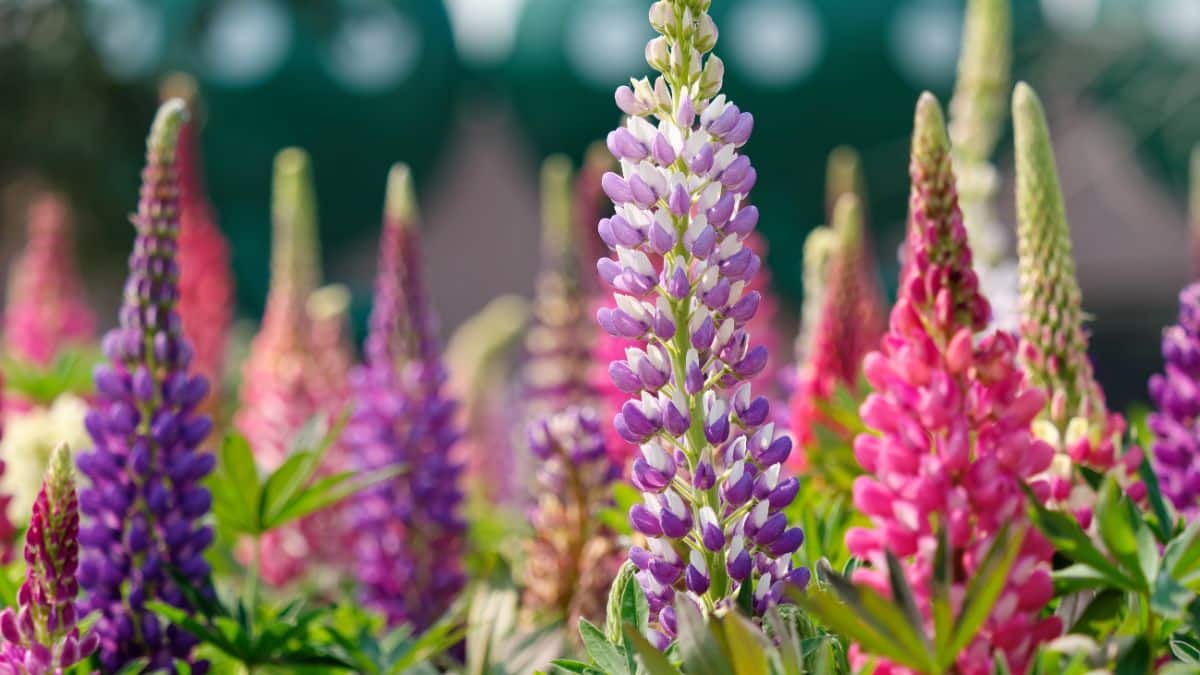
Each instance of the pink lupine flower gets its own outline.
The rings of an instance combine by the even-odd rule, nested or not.
[[[96,341],[96,319],[84,296],[82,283],[76,268],[69,209],[60,194],[46,193],[37,197],[29,207],[26,246],[13,265],[8,284],[8,300],[4,320],[4,346],[9,355],[41,365],[48,365],[66,348],[90,345]]]
[[[990,307],[979,292],[956,196],[942,111],[933,95],[923,94],[917,106],[910,169],[912,184],[907,247],[910,259],[881,349],[866,356],[863,369],[875,391],[861,407],[863,422],[874,432],[861,434],[855,441],[855,453],[865,472],[854,484],[854,503],[871,519],[871,527],[853,528],[845,538],[850,553],[870,564],[854,573],[856,579],[887,593],[886,549],[897,555],[917,596],[918,607],[930,623],[931,576],[938,527],[947,528],[957,574],[951,596],[958,599],[1001,526],[1027,520],[1022,483],[1044,496],[1049,486],[1030,479],[1048,467],[1054,449],[1031,434],[1031,424],[1046,399],[1040,390],[1028,386],[1015,364],[1016,339],[1001,331],[976,338],[990,320]],[[997,656],[1004,658],[1012,672],[1023,672],[1038,644],[1060,633],[1060,619],[1039,617],[1054,591],[1050,576],[1051,545],[1037,532],[1029,530],[1003,592],[977,636],[956,660],[956,671],[965,675],[989,675]],[[882,661],[875,673],[908,673],[906,669]],[[868,657],[855,645],[851,650],[851,663],[860,667]]]

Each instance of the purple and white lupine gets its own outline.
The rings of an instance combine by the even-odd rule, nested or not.
[[[631,397],[613,421],[618,432],[642,451],[633,468],[633,482],[645,499],[629,511],[633,527],[648,538],[648,546],[629,551],[654,616],[654,641],[664,648],[675,635],[674,602],[681,593],[709,612],[729,606],[745,584],[752,584],[753,609],[759,613],[782,598],[786,584],[806,585],[810,571],[792,565],[792,555],[804,541],[802,529],[789,526],[783,510],[794,498],[799,482],[782,474],[782,464],[791,451],[791,440],[768,422],[768,399],[751,395],[749,380],[764,368],[767,348],[752,345],[745,326],[759,306],[760,294],[745,290],[762,263],[745,242],[757,224],[758,210],[744,202],[757,176],[748,158],[738,152],[750,136],[754,119],[720,94],[724,67],[718,56],[703,57],[716,43],[717,30],[707,11],[709,0],[659,0],[650,9],[650,22],[659,35],[646,45],[647,63],[663,74],[652,83],[646,78],[618,88],[614,98],[628,120],[608,136],[608,146],[620,161],[621,174],[606,173],[602,187],[615,204],[615,216],[599,221],[599,234],[615,255],[597,262],[601,278],[614,289],[615,307],[601,309],[596,317],[605,331],[639,344],[609,366],[613,382]]]
[[[462,566],[465,526],[460,512],[462,467],[450,454],[461,433],[454,423],[456,404],[445,393],[446,374],[436,340],[435,321],[423,286],[421,253],[415,206],[408,168],[397,164],[389,175],[374,302],[365,349],[365,364],[351,375],[356,407],[344,437],[360,468],[367,471],[400,465],[405,473],[359,494],[354,506],[358,576],[365,604],[385,614],[389,627],[407,623],[419,632],[432,624],[446,611],[465,582]]]
[[[103,671],[113,673],[137,658],[147,657],[150,669],[174,672],[174,660],[190,660],[196,639],[174,626],[167,626],[144,606],[153,599],[188,610],[187,597],[168,571],[174,569],[193,586],[206,593],[209,568],[203,554],[213,539],[212,527],[201,522],[210,509],[211,495],[200,481],[214,468],[214,455],[198,448],[212,428],[209,418],[195,411],[209,390],[204,376],[187,373],[193,351],[184,337],[176,308],[178,297],[177,237],[179,232],[179,193],[176,143],[187,113],[183,101],[174,98],[160,106],[150,132],[138,211],[132,218],[136,233],[118,326],[102,340],[106,362],[96,368],[95,379],[97,393],[84,423],[96,447],[78,458],[78,466],[91,484],[80,493],[80,507],[86,522],[79,536],[83,551],[78,577],[86,596],[83,609],[100,613],[95,628],[100,638],[99,660]],[[208,662],[192,662],[191,673],[206,673]]]
[[[1157,410],[1146,419],[1153,434],[1153,465],[1163,492],[1188,521],[1200,514],[1200,465],[1196,461],[1200,454],[1200,328],[1200,281],[1183,288],[1180,294],[1179,323],[1164,329],[1162,339],[1162,352],[1165,363],[1164,373],[1152,375],[1148,390]]]
[[[34,503],[24,550],[26,565],[25,579],[18,592],[18,609],[6,608],[0,615],[0,635],[5,640],[0,652],[0,675],[44,675],[56,674],[88,657],[98,647],[98,636],[91,631],[81,635],[76,600],[79,587],[76,576],[79,559],[79,513],[70,450],[61,443],[54,452],[40,491]]]

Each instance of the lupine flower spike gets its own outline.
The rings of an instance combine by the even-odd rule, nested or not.
[[[527,412],[535,419],[570,406],[590,402],[595,396],[589,378],[591,363],[591,346],[594,327],[587,313],[587,302],[578,270],[576,237],[571,218],[571,172],[569,160],[563,155],[547,158],[542,167],[542,268],[538,276],[532,310],[533,322],[525,339],[526,359],[522,372]]]
[[[620,468],[606,453],[600,420],[590,408],[572,406],[531,423],[529,430],[529,447],[539,463],[537,501],[530,518],[534,533],[529,545],[525,578],[526,606],[567,619],[567,625],[576,625],[580,616],[596,621],[603,612],[609,587],[625,553],[618,545],[615,535],[600,519],[599,512],[611,503],[611,483],[620,477]]]
[[[753,397],[748,380],[761,372],[767,361],[767,348],[753,345],[746,327],[762,297],[747,288],[762,263],[746,242],[755,227],[759,211],[744,201],[757,176],[748,158],[738,152],[750,136],[754,118],[720,96],[724,65],[717,56],[703,56],[713,48],[718,34],[704,0],[660,0],[650,8],[651,25],[660,35],[646,45],[647,62],[663,74],[654,81],[637,80],[616,90],[616,103],[628,117],[609,142],[620,160],[622,174],[606,173],[602,185],[616,206],[616,215],[599,222],[599,232],[614,255],[597,263],[602,279],[615,290],[615,307],[601,309],[596,316],[606,333],[636,341],[627,358],[611,363],[612,380],[630,396],[613,422],[620,435],[641,448],[631,478],[645,500],[629,511],[633,528],[647,538],[648,547],[629,551],[652,612],[655,642],[664,649],[676,633],[674,602],[690,600],[709,612],[728,607],[747,584],[757,613],[781,599],[786,584],[805,585],[809,570],[792,567],[791,558],[804,539],[801,529],[789,526],[783,511],[798,491],[798,481],[780,475],[792,442],[767,421],[770,407],[766,397]]]
[[[67,348],[91,345],[96,339],[95,318],[84,297],[83,288],[75,263],[69,209],[60,195],[46,193],[38,196],[30,206],[28,217],[26,246],[13,265],[8,282],[8,298],[4,319],[4,347],[10,356],[44,366],[49,364]]]
[[[17,595],[18,609],[7,608],[0,615],[0,633],[6,642],[0,650],[0,675],[54,675],[87,658],[99,645],[98,635],[91,631],[81,634],[78,622],[80,617],[76,605],[79,586],[76,576],[79,562],[79,512],[70,451],[66,445],[59,445],[54,451],[50,465],[33,508],[24,551],[26,566],[25,579]]]
[[[863,362],[866,376],[875,390],[861,407],[863,421],[871,430],[855,440],[855,453],[867,475],[855,479],[854,503],[872,522],[871,527],[850,529],[845,539],[850,553],[870,565],[855,572],[855,578],[887,594],[888,584],[885,550],[896,554],[917,597],[917,605],[929,622],[933,559],[940,528],[947,528],[956,574],[950,596],[958,599],[1002,526],[1027,520],[1023,485],[1049,465],[1053,449],[1033,436],[1029,426],[1045,400],[1039,389],[1029,387],[1015,363],[1016,341],[1009,333],[997,332],[976,339],[990,320],[989,303],[980,295],[957,199],[942,111],[934,97],[926,92],[918,102],[912,143],[910,217],[907,245],[911,260],[879,351],[870,353]],[[955,672],[971,675],[992,673],[995,657],[1005,658],[1011,672],[1023,672],[1037,645],[1059,633],[1059,618],[1040,619],[1042,609],[1053,593],[1049,564],[1054,549],[1033,529],[1027,533],[1002,595],[977,636],[957,658]],[[876,674],[909,672],[884,661],[876,666]],[[850,658],[856,669],[868,661],[856,644]],[[1033,483],[1034,492],[1046,493],[1046,484]]]
[[[848,194],[856,197],[860,203],[860,209],[865,209],[865,181],[862,174],[861,159],[856,150],[848,146],[840,146],[833,149],[827,159],[825,181],[825,204],[826,222],[833,224],[835,208],[843,196]]]
[[[228,243],[218,225],[206,192],[203,157],[200,146],[200,122],[196,116],[197,102],[196,83],[188,75],[174,74],[163,85],[164,91],[182,95],[193,115],[180,131],[178,154],[180,185],[180,226],[179,242],[180,288],[179,311],[184,333],[193,346],[195,371],[207,378],[212,389],[203,406],[205,412],[216,415],[224,374],[226,353],[234,305],[234,285]]]
[[[407,622],[418,632],[433,623],[449,606],[464,584],[462,561],[465,526],[460,514],[462,468],[450,455],[460,433],[454,425],[455,403],[443,393],[446,376],[436,341],[435,321],[424,286],[416,210],[408,168],[397,164],[389,175],[375,296],[365,348],[365,364],[352,376],[357,406],[345,435],[363,471],[401,464],[407,473],[362,493],[356,501],[358,576],[366,605],[383,612],[390,626]]]
[[[1016,260],[1010,255],[1007,229],[994,211],[1000,177],[990,159],[1000,134],[1005,112],[1010,80],[1012,34],[1010,0],[970,0],[967,5],[957,80],[950,106],[950,132],[960,205],[972,250],[980,287],[990,302],[995,326],[1010,331],[1017,331],[1019,307]]]
[[[115,672],[138,657],[148,657],[150,669],[173,669],[174,659],[190,660],[195,638],[174,626],[165,626],[144,604],[153,599],[187,610],[187,597],[172,578],[174,572],[205,593],[209,568],[203,554],[214,538],[211,526],[200,523],[208,513],[212,497],[201,481],[214,467],[214,455],[198,448],[213,427],[209,419],[195,411],[209,391],[204,376],[188,373],[192,355],[176,310],[178,295],[179,176],[176,161],[177,140],[187,114],[183,101],[174,98],[160,106],[148,139],[147,160],[137,215],[132,218],[137,231],[118,326],[103,338],[104,363],[95,370],[96,397],[84,422],[96,448],[78,458],[79,468],[91,483],[80,495],[80,506],[87,523],[79,535],[83,553],[78,579],[87,595],[86,610],[99,612],[100,662],[104,672]],[[207,671],[207,661],[193,664],[192,673]]]
[[[1164,329],[1162,339],[1162,352],[1165,363],[1165,372],[1151,376],[1148,389],[1157,411],[1149,415],[1147,422],[1154,435],[1153,454],[1155,470],[1162,489],[1177,509],[1189,522],[1200,513],[1200,433],[1200,320],[1200,281],[1186,287],[1179,295],[1180,306],[1178,324]]]
[[[815,320],[806,360],[800,364],[791,404],[791,426],[798,444],[809,454],[808,464],[824,474],[832,486],[849,491],[849,479],[858,471],[851,457],[843,466],[832,456],[812,456],[821,451],[820,434],[838,437],[848,445],[854,433],[836,408],[839,391],[849,395],[843,399],[860,402],[866,393],[861,386],[861,363],[866,354],[877,347],[885,329],[884,303],[877,276],[867,247],[859,200],[852,194],[843,194],[834,210],[831,234],[833,239],[824,288],[820,295],[820,311]],[[803,466],[804,453],[796,453],[791,466],[797,470]]]
[[[272,215],[273,224],[270,289],[259,333],[254,338],[249,355],[243,366],[242,400],[234,423],[248,440],[260,465],[272,469],[282,463],[293,437],[319,411],[312,392],[315,364],[312,354],[311,325],[306,310],[308,299],[316,289],[320,277],[315,208],[310,161],[306,153],[297,147],[280,151],[275,160]]]
[[[1021,306],[1021,365],[1033,384],[1045,390],[1049,398],[1034,431],[1057,450],[1050,473],[1052,502],[1069,507],[1086,527],[1090,524],[1094,494],[1075,470],[1080,466],[1103,472],[1116,472],[1118,481],[1126,486],[1131,497],[1140,500],[1145,488],[1134,479],[1143,455],[1138,448],[1123,449],[1126,422],[1120,414],[1108,412],[1103,392],[1095,379],[1089,357],[1080,290],[1076,277],[1069,230],[1047,126],[1040,101],[1029,86],[1021,82],[1014,91],[1013,102],[1017,173],[1017,203]]]

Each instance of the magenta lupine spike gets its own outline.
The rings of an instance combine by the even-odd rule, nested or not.
[[[769,421],[770,405],[764,396],[753,397],[751,380],[765,368],[769,355],[765,346],[752,344],[748,326],[763,297],[749,288],[762,264],[748,240],[757,225],[758,210],[745,202],[757,174],[740,150],[750,137],[755,119],[720,95],[724,65],[711,51],[718,37],[705,0],[658,0],[650,9],[650,24],[660,35],[646,45],[647,63],[663,74],[652,83],[646,78],[616,89],[616,103],[628,117],[623,125],[609,134],[608,145],[620,161],[621,173],[605,173],[601,185],[616,207],[614,216],[600,220],[597,231],[614,256],[597,261],[602,280],[614,290],[614,306],[598,310],[597,319],[606,333],[635,343],[608,367],[613,382],[629,396],[612,423],[622,437],[641,451],[632,468],[632,480],[644,497],[628,514],[635,530],[646,537],[647,547],[634,546],[629,553],[650,606],[655,644],[665,649],[676,633],[675,602],[694,602],[707,613],[727,609],[744,587],[757,614],[782,599],[786,585],[805,586],[809,570],[792,567],[792,555],[803,542],[803,530],[789,526],[783,509],[794,499],[799,483],[780,474],[792,442]]]
[[[866,239],[859,200],[854,194],[842,194],[833,212],[826,277],[819,295],[820,308],[815,316],[804,361],[799,364],[795,388],[790,403],[791,428],[798,444],[806,453],[796,453],[788,465],[799,473],[807,464],[824,474],[832,487],[849,489],[847,478],[856,473],[856,466],[833,466],[832,458],[806,457],[807,453],[818,451],[817,427],[851,442],[853,432],[835,420],[829,410],[839,389],[851,392],[859,402],[866,392],[859,391],[862,358],[878,346],[886,325],[885,306],[877,274]]]
[[[61,195],[45,193],[38,196],[29,207],[26,246],[13,265],[8,284],[8,298],[4,319],[4,336],[5,348],[9,355],[43,366],[48,365],[65,349],[90,345],[96,341],[96,324],[94,315],[84,296],[82,283],[76,267],[69,210]]]
[[[609,457],[605,447],[601,421],[591,408],[571,406],[530,423],[528,432],[530,448],[538,463],[536,502],[530,517],[534,535],[529,542],[524,578],[525,606],[565,620],[567,625],[577,625],[580,616],[596,622],[601,620],[609,588],[625,554],[618,544],[615,534],[600,518],[600,512],[612,504],[611,484],[620,477],[620,467]]]
[[[523,365],[522,374],[526,410],[532,419],[575,405],[590,403],[596,394],[589,377],[594,326],[590,319],[576,253],[577,243],[571,219],[571,168],[569,159],[564,156],[553,156],[544,161],[542,169],[542,234],[541,269],[537,279],[532,308],[533,320],[525,339],[526,360]]]
[[[1148,416],[1147,423],[1154,435],[1153,452],[1153,465],[1163,492],[1189,522],[1200,513],[1200,420],[1200,281],[1183,288],[1179,296],[1180,307],[1178,323],[1163,330],[1162,351],[1166,371],[1150,378],[1149,389],[1156,411]]]
[[[460,434],[454,423],[456,404],[444,393],[446,376],[436,341],[436,324],[424,287],[416,209],[408,168],[397,164],[389,175],[374,302],[365,349],[365,363],[351,376],[357,405],[344,435],[362,471],[400,465],[407,470],[401,475],[359,494],[354,505],[359,584],[366,605],[383,613],[389,625],[409,624],[418,632],[432,624],[452,603],[465,582],[462,561],[466,525],[461,516],[461,467],[450,454]]]
[[[310,161],[307,154],[299,148],[288,148],[276,155],[273,187],[271,281],[262,322],[243,367],[241,403],[234,421],[239,431],[246,436],[260,465],[271,470],[283,462],[294,435],[320,411],[313,394],[314,366],[311,342],[311,324],[305,310],[309,296],[316,288],[320,275],[317,245],[316,220]]]
[[[1057,449],[1049,475],[1054,503],[1070,508],[1086,528],[1090,523],[1095,494],[1076,470],[1082,466],[1104,473],[1113,472],[1135,501],[1145,495],[1145,487],[1136,478],[1142,459],[1141,449],[1123,447],[1126,424],[1122,415],[1108,411],[1103,391],[1095,378],[1089,355],[1081,291],[1076,276],[1069,228],[1045,115],[1036,93],[1025,83],[1017,84],[1013,96],[1014,141],[1016,150],[1018,242],[1021,301],[1021,366],[1033,384],[1046,390],[1049,399],[1034,428],[1037,434]]]
[[[33,509],[29,527],[26,533],[24,554],[26,565],[25,579],[17,594],[18,609],[6,608],[0,615],[0,633],[5,643],[0,650],[0,675],[54,675],[87,658],[99,645],[99,636],[92,631],[82,634],[78,625],[79,613],[76,606],[79,585],[76,577],[79,560],[79,513],[70,451],[64,444],[55,449]]]
[[[179,311],[184,333],[193,345],[195,370],[207,378],[213,387],[203,407],[206,412],[215,415],[220,399],[222,382],[224,378],[225,358],[234,305],[234,287],[228,243],[218,226],[205,188],[197,122],[191,119],[180,131],[178,154],[180,188],[179,279]]]
[[[95,370],[96,395],[84,422],[95,449],[78,457],[78,466],[91,484],[80,493],[80,507],[86,522],[78,537],[83,550],[78,577],[87,595],[86,610],[99,612],[100,664],[104,672],[116,672],[135,659],[147,657],[150,670],[172,670],[176,659],[191,660],[196,638],[174,626],[168,626],[144,606],[147,601],[161,601],[187,611],[190,602],[171,575],[179,574],[202,593],[212,593],[207,584],[210,569],[203,554],[213,540],[212,526],[204,524],[212,499],[202,480],[214,468],[215,456],[199,448],[212,429],[211,420],[195,410],[209,391],[205,377],[188,372],[192,354],[176,310],[179,272],[177,254],[179,186],[176,153],[178,134],[187,114],[183,101],[174,98],[160,106],[147,141],[147,157],[137,214],[132,217],[136,232],[118,325],[103,338],[105,362]],[[198,661],[190,668],[192,673],[206,673],[208,662]]]
[[[951,597],[958,598],[1002,526],[1027,521],[1023,483],[1044,496],[1049,486],[1030,479],[1048,466],[1054,449],[1032,435],[1031,424],[1046,399],[1041,391],[1026,384],[1015,364],[1016,339],[999,331],[976,339],[989,320],[989,304],[979,293],[956,194],[942,112],[935,98],[926,92],[918,102],[912,143],[910,217],[907,246],[911,258],[880,349],[864,359],[864,372],[875,390],[860,408],[864,423],[873,431],[857,436],[854,451],[866,474],[855,479],[854,503],[871,520],[871,526],[850,529],[845,540],[850,553],[869,564],[855,572],[855,579],[888,594],[885,550],[896,554],[917,596],[917,605],[929,621],[932,568],[939,528],[946,528],[956,571]],[[1005,658],[1011,672],[1023,672],[1038,644],[1060,633],[1060,619],[1039,617],[1054,593],[1049,570],[1053,547],[1035,530],[1028,531],[1001,597],[975,638],[958,657],[953,671],[967,675],[992,674],[996,657]],[[855,644],[851,649],[851,664],[860,668],[869,657]],[[909,672],[882,660],[875,672]]]

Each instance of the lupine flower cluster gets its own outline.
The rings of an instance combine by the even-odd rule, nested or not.
[[[389,176],[374,303],[365,347],[365,364],[356,369],[352,377],[357,406],[344,436],[360,469],[371,470],[400,465],[406,474],[361,493],[355,503],[353,526],[361,535],[356,549],[358,577],[366,605],[383,613],[391,626],[406,622],[418,630],[428,627],[443,613],[465,582],[461,559],[466,525],[460,515],[462,468],[450,453],[460,434],[454,424],[455,403],[443,394],[446,376],[436,341],[435,320],[425,292],[415,205],[408,168],[397,165]]]
[[[785,584],[805,585],[809,570],[792,567],[791,555],[803,541],[803,531],[789,525],[781,509],[793,500],[799,483],[780,474],[792,442],[767,422],[769,403],[765,397],[753,397],[747,380],[761,373],[767,361],[766,347],[752,345],[746,326],[761,302],[760,294],[746,289],[762,263],[746,242],[757,222],[758,210],[744,201],[757,176],[748,158],[738,152],[750,137],[754,119],[720,94],[724,66],[717,56],[704,56],[716,44],[717,32],[704,0],[660,0],[651,7],[650,22],[659,36],[647,43],[647,62],[663,76],[618,88],[615,102],[628,117],[608,142],[621,162],[621,174],[605,174],[602,186],[617,208],[614,216],[599,221],[599,233],[615,256],[598,261],[601,278],[614,289],[615,308],[603,308],[596,315],[605,332],[639,344],[609,366],[613,382],[631,396],[613,421],[618,432],[642,452],[633,465],[633,482],[644,494],[644,503],[633,506],[629,517],[636,531],[647,537],[647,548],[636,546],[629,552],[655,621],[654,640],[664,648],[676,632],[674,605],[679,594],[709,611],[729,606],[743,584],[750,584],[757,613],[781,599]]]
[[[86,593],[85,609],[100,614],[95,628],[100,640],[100,664],[110,673],[139,657],[148,656],[151,668],[173,669],[174,659],[190,660],[196,638],[175,626],[167,626],[144,605],[155,599],[186,610],[188,600],[168,571],[172,568],[195,587],[203,589],[210,569],[203,552],[213,542],[213,529],[202,521],[209,511],[212,496],[200,481],[214,468],[214,456],[198,447],[212,429],[211,420],[195,411],[209,391],[204,376],[188,373],[193,351],[184,336],[176,307],[178,300],[179,177],[176,152],[179,133],[187,115],[183,101],[175,99],[161,105],[147,140],[147,160],[138,209],[132,219],[137,231],[118,325],[103,338],[104,363],[95,372],[97,395],[84,422],[96,448],[78,458],[79,468],[91,483],[80,495],[80,507],[87,523],[79,535],[83,551],[78,581]],[[206,672],[207,661],[193,661],[192,673]]]
[[[531,423],[529,429],[529,447],[539,463],[537,501],[530,518],[535,533],[530,541],[525,573],[527,606],[566,618],[568,625],[575,625],[579,616],[596,619],[603,609],[609,586],[624,555],[613,534],[599,519],[599,511],[611,502],[611,484],[620,477],[620,468],[608,455],[601,430],[602,422],[591,408],[571,406]]]
[[[1152,450],[1155,470],[1163,492],[1189,521],[1200,512],[1200,465],[1195,461],[1200,455],[1200,435],[1197,424],[1200,413],[1200,283],[1192,283],[1179,293],[1179,323],[1164,329],[1162,339],[1162,352],[1166,372],[1150,377],[1149,392],[1157,412],[1150,414],[1147,421],[1154,436]]]
[[[1017,200],[1021,301],[1020,361],[1032,384],[1046,391],[1048,398],[1034,431],[1057,450],[1049,474],[1052,501],[1070,508],[1085,527],[1091,522],[1094,493],[1078,478],[1077,467],[1087,467],[1103,473],[1114,471],[1134,499],[1142,497],[1145,488],[1134,480],[1143,456],[1138,448],[1124,448],[1125,420],[1120,414],[1109,411],[1089,359],[1080,288],[1076,276],[1069,231],[1044,113],[1036,94],[1024,83],[1017,85],[1013,101],[1017,172]]]
[[[0,615],[0,634],[5,641],[0,650],[0,673],[7,675],[47,675],[56,674],[88,657],[97,648],[99,641],[97,633],[90,631],[81,635],[76,599],[80,588],[76,576],[79,563],[79,511],[70,451],[66,445],[60,445],[55,449],[49,468],[33,506],[24,549],[26,568],[25,578],[18,592],[18,609],[6,608]]]
[[[947,528],[954,559],[952,566],[969,579],[1002,525],[1026,519],[1023,482],[1044,493],[1046,486],[1031,479],[1048,467],[1054,449],[1031,434],[1030,426],[1045,400],[1041,391],[1028,385],[1015,364],[1016,340],[1002,331],[976,338],[990,320],[990,307],[979,291],[956,194],[942,112],[933,96],[925,93],[918,104],[912,143],[910,217],[907,244],[910,261],[880,349],[864,359],[865,374],[875,390],[862,405],[862,419],[871,430],[855,439],[855,453],[867,474],[855,480],[854,504],[871,519],[872,527],[850,529],[845,540],[851,553],[871,565],[855,572],[855,578],[887,593],[886,549],[900,558],[923,615],[929,619],[933,560],[938,528]],[[1049,564],[1053,549],[1037,532],[1028,533],[1003,593],[981,631],[956,660],[957,672],[972,674],[992,673],[995,656],[1003,656],[1012,672],[1022,672],[1038,644],[1058,634],[1059,618],[1040,619],[1040,612],[1053,595]],[[854,647],[851,661],[859,667],[868,658]],[[951,595],[957,598],[965,581],[956,576]],[[876,673],[905,672],[884,662]]]
[[[69,210],[62,197],[50,192],[38,196],[29,208],[26,247],[12,266],[8,287],[8,300],[4,317],[4,344],[6,353],[14,357],[44,366],[50,364],[65,348],[89,346],[96,337],[95,317],[84,296],[82,283],[75,265]]]
[[[852,194],[844,194],[838,201],[833,214],[831,230],[810,235],[816,237],[829,236],[828,244],[814,244],[827,249],[826,278],[819,281],[819,311],[813,318],[804,361],[798,364],[797,378],[791,400],[790,422],[797,444],[810,452],[817,447],[817,427],[849,441],[850,432],[828,413],[838,389],[858,394],[862,358],[876,347],[884,331],[884,303],[866,239],[859,200]],[[810,456],[807,463],[819,465],[822,459]]]

